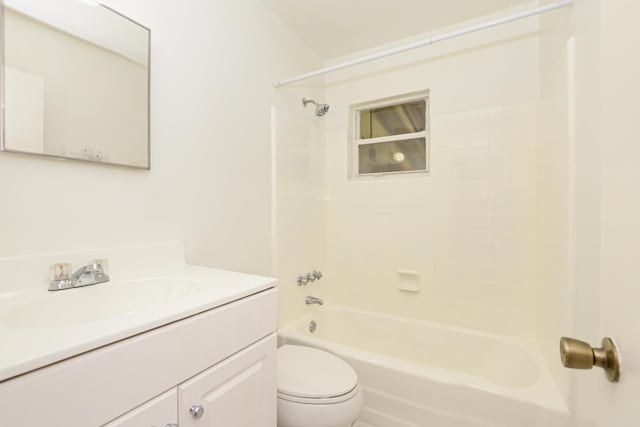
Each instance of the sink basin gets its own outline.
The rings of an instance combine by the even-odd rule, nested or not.
[[[127,339],[188,318],[197,318],[216,308],[229,305],[247,297],[263,292],[275,293],[276,279],[185,264],[183,245],[179,241],[155,244],[38,255],[0,258],[0,376],[0,384],[4,381],[95,349]],[[109,282],[90,286],[53,292],[47,292],[46,272],[51,265],[63,260],[77,267],[97,258],[108,259],[112,267]],[[252,319],[259,314],[251,313]]]
[[[172,302],[192,295],[200,290],[200,285],[193,279],[169,277],[162,277],[118,282],[109,282],[92,286],[48,293],[45,297],[25,303],[10,309],[0,315],[0,325],[11,328],[50,328],[79,325],[99,321],[104,319],[132,315],[152,306]]]

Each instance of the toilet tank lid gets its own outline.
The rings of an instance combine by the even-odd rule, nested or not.
[[[293,345],[284,345],[277,350],[277,370],[278,392],[288,395],[305,398],[324,398],[341,396],[350,392],[356,387],[358,380],[356,372],[343,360],[325,351],[313,348]]]

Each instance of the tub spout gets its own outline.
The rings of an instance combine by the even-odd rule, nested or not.
[[[323,305],[323,300],[320,298],[311,296],[307,296],[305,299],[305,303],[308,305],[314,304]]]

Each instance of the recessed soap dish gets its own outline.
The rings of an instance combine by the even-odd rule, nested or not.
[[[402,291],[415,293],[420,291],[419,282],[419,273],[415,271],[400,269],[397,270],[398,282],[398,289]]]

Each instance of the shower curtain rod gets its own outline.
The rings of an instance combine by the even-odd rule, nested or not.
[[[286,85],[356,65],[372,61],[411,50],[430,45],[443,41],[485,29],[497,26],[529,17],[545,13],[553,10],[573,6],[573,0],[560,0],[559,2],[515,14],[458,30],[405,45],[330,66],[283,80],[276,83],[274,87],[278,88]]]

